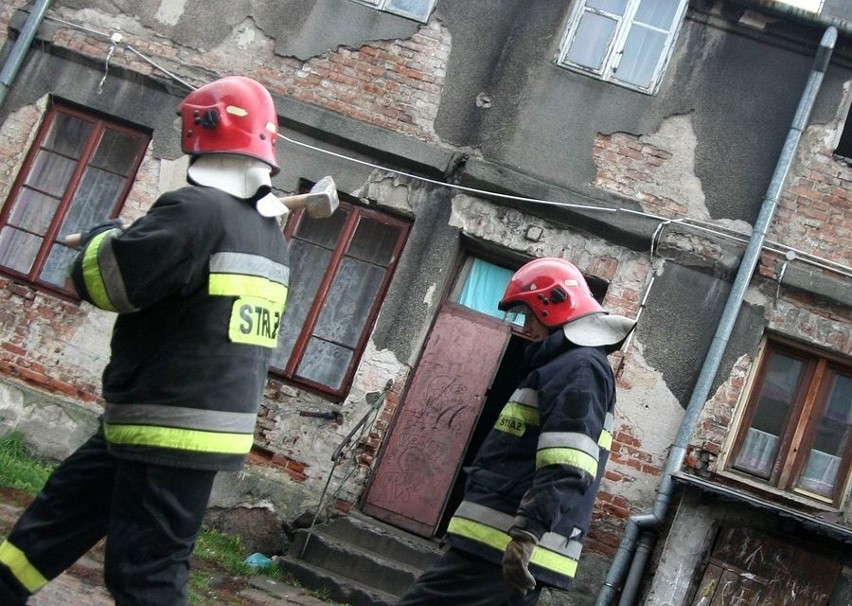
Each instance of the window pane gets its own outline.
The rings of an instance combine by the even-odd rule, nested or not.
[[[338,237],[348,217],[348,212],[342,208],[338,208],[338,210],[330,217],[323,219],[314,219],[309,217],[306,213],[301,216],[295,236],[301,239],[317,244],[326,248],[335,249]]]
[[[134,166],[134,162],[138,153],[141,140],[137,137],[132,137],[127,134],[107,129],[104,132],[93,159],[90,164],[99,168],[104,168],[124,176],[128,175]]]
[[[839,469],[850,438],[850,425],[852,425],[852,376],[835,375],[830,391],[825,415],[822,419],[806,464],[797,485],[806,490],[828,497],[833,495]]]
[[[353,355],[352,350],[314,338],[308,344],[302,363],[298,367],[297,375],[301,378],[313,381],[330,387],[336,390],[340,389]]]
[[[54,120],[42,145],[45,148],[73,158],[79,158],[86,144],[94,125],[79,118],[60,112],[56,112]]]
[[[777,352],[772,352],[763,382],[758,393],[757,405],[745,440],[733,466],[768,479],[776,455],[778,440],[784,429],[804,366],[802,361],[786,356]]]
[[[324,303],[313,334],[326,340],[354,349],[365,325],[371,308],[379,291],[384,275],[382,268],[351,258],[344,258],[331,286],[329,294]]]
[[[650,88],[658,62],[663,55],[663,51],[667,40],[667,35],[639,26],[634,25],[631,29],[624,47],[622,59],[618,65],[615,77],[620,81],[632,84],[645,89]]]
[[[385,8],[390,11],[405,14],[425,20],[429,14],[431,6],[431,0],[388,0]]]
[[[77,251],[60,244],[54,244],[52,247],[44,266],[39,276],[42,281],[62,289],[66,289],[66,283],[70,275],[70,268]]]
[[[365,217],[361,217],[346,254],[385,267],[392,261],[392,254],[399,236],[400,229],[395,226],[384,224]]]
[[[609,47],[610,47],[616,26],[616,21],[599,15],[587,12],[582,18],[571,44],[566,60],[572,63],[597,71],[601,70]]]
[[[69,183],[77,162],[51,152],[40,150],[37,155],[24,184],[61,199]]]
[[[29,273],[43,239],[8,226],[4,226],[0,232],[0,265],[25,274]]]
[[[19,192],[8,221],[10,225],[15,226],[39,235],[44,235],[52,220],[54,219],[59,202],[56,198],[43,194],[23,186]]]
[[[634,21],[653,26],[668,31],[672,30],[673,21],[679,7],[679,3],[672,0],[642,0],[639,5]]]
[[[290,289],[285,313],[279,335],[279,345],[275,352],[271,363],[272,367],[282,369],[287,365],[293,348],[309,311],[332,255],[331,251],[294,238],[290,246]]]
[[[110,214],[116,203],[125,184],[125,178],[99,169],[88,167],[77,189],[60,232],[64,234],[77,232],[108,220]]]
[[[628,0],[588,0],[586,6],[592,8],[608,12],[615,15],[624,15]],[[663,0],[667,2],[672,0]]]

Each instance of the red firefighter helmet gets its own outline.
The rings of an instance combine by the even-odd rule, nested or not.
[[[507,311],[515,305],[524,304],[543,325],[552,328],[558,327],[586,315],[603,312],[602,307],[593,297],[585,279],[574,265],[562,258],[540,258],[527,263],[514,273],[498,306],[500,310]]]
[[[278,134],[277,114],[271,96],[264,86],[252,79],[240,76],[227,76],[205,85],[187,95],[180,105],[178,113],[182,118],[182,152],[192,155],[223,153],[242,155],[260,160],[270,166],[272,176],[280,171],[276,160],[275,145]]]

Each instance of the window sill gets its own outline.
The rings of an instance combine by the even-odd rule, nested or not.
[[[728,487],[750,493],[762,498],[776,501],[783,505],[802,507],[828,514],[842,514],[841,508],[815,498],[810,498],[795,493],[783,491],[761,482],[750,478],[738,472],[731,470],[718,471],[709,478],[711,482],[715,481]]]

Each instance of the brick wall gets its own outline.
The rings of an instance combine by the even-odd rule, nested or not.
[[[128,45],[197,87],[220,75],[236,73],[252,77],[265,84],[273,94],[324,107],[357,120],[431,142],[438,141],[433,129],[452,41],[448,31],[433,19],[409,39],[373,42],[356,48],[340,48],[305,61],[273,54],[271,45],[264,45],[259,56],[254,56],[242,63],[234,63],[234,56],[251,55],[245,52],[229,56],[230,65],[223,60],[222,53],[203,52],[176,45],[167,39],[131,29],[122,31],[124,39],[110,60],[111,65],[143,74],[164,77],[154,66],[125,49]],[[52,38],[54,44],[99,61],[105,60],[110,48],[109,40],[63,25]],[[86,26],[109,35],[113,30],[108,16],[86,13],[96,21]]]

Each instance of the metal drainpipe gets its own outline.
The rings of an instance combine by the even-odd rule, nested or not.
[[[10,55],[4,64],[0,73],[0,107],[2,107],[6,96],[22,64],[26,54],[51,3],[51,0],[37,0],[26,22],[14,44]]]
[[[759,259],[762,247],[786,179],[795,158],[795,152],[808,120],[832,54],[837,37],[837,29],[831,25],[825,31],[814,59],[812,69],[782,150],[730,293],[669,455],[652,513],[631,516],[626,523],[625,533],[597,599],[596,606],[611,606],[625,577],[629,571],[628,581],[624,586],[619,606],[633,606],[641,578],[652,551],[656,533],[664,520],[674,493],[673,474],[680,470],[685,458],[688,444],[708,396],[732,332],[749,284]]]

